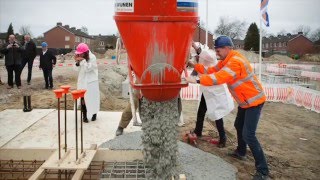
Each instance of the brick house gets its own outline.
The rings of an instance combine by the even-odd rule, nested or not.
[[[115,35],[104,35],[98,34],[100,35],[95,35],[91,36],[93,39],[93,43],[91,44],[94,51],[101,53],[104,53],[106,50],[111,49],[115,49],[117,40],[118,37]]]
[[[236,39],[231,40],[233,41],[234,47],[236,49],[244,49],[244,40]]]
[[[69,25],[65,25],[63,26],[61,22],[58,22],[55,27],[49,30],[44,33],[44,39],[48,44],[50,48],[58,48],[75,49],[78,44],[83,42],[84,43],[88,44],[90,46],[93,39],[92,37],[83,32],[79,29],[77,29],[74,27],[69,27]]]
[[[298,54],[300,56],[307,54],[314,53],[315,49],[314,49],[315,47],[312,41],[306,37],[302,34],[300,34],[288,41],[288,45],[287,52],[290,54]]]
[[[283,54],[288,55],[297,54],[300,56],[306,54],[315,52],[315,49],[316,45],[310,40],[300,32],[300,33],[293,35],[289,33],[286,35],[282,35],[266,37],[263,37],[262,44],[262,51],[263,53],[272,54]],[[233,39],[234,44],[235,48],[236,49],[244,49],[244,40]]]
[[[320,39],[314,42],[315,49],[315,53],[320,53]]]
[[[206,40],[206,32],[205,28],[202,27],[198,25],[194,33],[193,40],[195,42],[200,42],[201,44],[205,44]],[[208,47],[213,49],[214,47],[213,39],[213,35],[209,30],[208,33]]]
[[[305,36],[304,36],[302,32],[297,33],[299,34],[291,35],[290,33],[284,36],[285,35],[278,35],[277,37],[271,36],[267,38],[265,37],[263,38],[263,42],[262,46],[264,51],[271,52],[272,54],[274,53],[287,54],[291,55],[292,54],[297,54],[301,56],[305,54],[312,53],[314,52],[314,45],[312,41]]]

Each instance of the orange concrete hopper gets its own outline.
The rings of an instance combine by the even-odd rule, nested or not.
[[[198,7],[198,0],[115,0],[115,15],[114,17],[125,47],[127,51],[129,60],[128,64],[129,72],[134,72],[136,79],[135,83],[131,76],[130,82],[133,88],[137,89],[141,89],[142,95],[146,98],[153,101],[166,101],[178,97],[181,88],[189,85],[185,82],[182,82],[181,75],[185,67],[186,62],[193,35],[197,25],[198,19],[197,11]]]

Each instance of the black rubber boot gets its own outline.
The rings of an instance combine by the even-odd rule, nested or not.
[[[220,138],[218,145],[219,148],[223,148],[226,147],[226,143],[227,139],[226,136],[222,138]]]
[[[28,111],[27,106],[27,96],[23,96],[23,106],[24,104],[23,112],[27,112]]]
[[[27,96],[27,102],[28,108],[27,106],[28,112],[32,111],[31,102],[31,96]]]
[[[86,105],[81,105],[82,109],[83,117],[83,122],[88,123],[89,122],[87,118],[87,112]]]
[[[91,120],[94,121],[96,120],[97,114],[95,114],[93,115]]]

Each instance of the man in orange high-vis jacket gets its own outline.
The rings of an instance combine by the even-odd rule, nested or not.
[[[196,64],[195,69],[198,73],[202,74],[197,81],[191,77],[186,78],[187,81],[191,83],[199,83],[205,86],[212,86],[227,83],[230,92],[239,105],[236,119],[234,125],[237,131],[238,146],[236,150],[228,155],[242,160],[245,159],[247,145],[248,145],[255,159],[256,173],[252,179],[267,179],[269,172],[265,156],[261,146],[256,136],[256,131],[262,108],[266,99],[261,83],[254,74],[249,61],[241,54],[233,49],[233,44],[231,39],[226,36],[220,36],[215,41],[215,49],[217,57],[221,60],[216,66],[208,68],[206,74],[202,64]]]

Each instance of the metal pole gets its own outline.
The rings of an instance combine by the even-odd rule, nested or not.
[[[206,0],[206,44],[208,47],[208,0]]]
[[[82,106],[84,102],[84,99],[85,98],[81,97],[81,153],[83,153],[83,114],[82,116],[83,110]]]
[[[59,155],[59,159],[61,159],[61,148],[60,145],[61,147],[60,143],[61,144],[60,140],[61,142],[60,131],[60,98],[58,98],[58,145],[59,151],[58,149]]]
[[[67,152],[67,97],[65,93],[64,97],[65,95],[65,152]]]
[[[260,16],[260,26],[259,30],[260,32],[259,47],[259,80],[262,81],[261,77],[262,71],[262,66],[261,68],[262,64],[262,35],[263,37],[262,32],[262,24],[261,13]]]
[[[75,101],[75,126],[76,140],[76,160],[78,160],[78,132],[77,117],[77,98]]]

